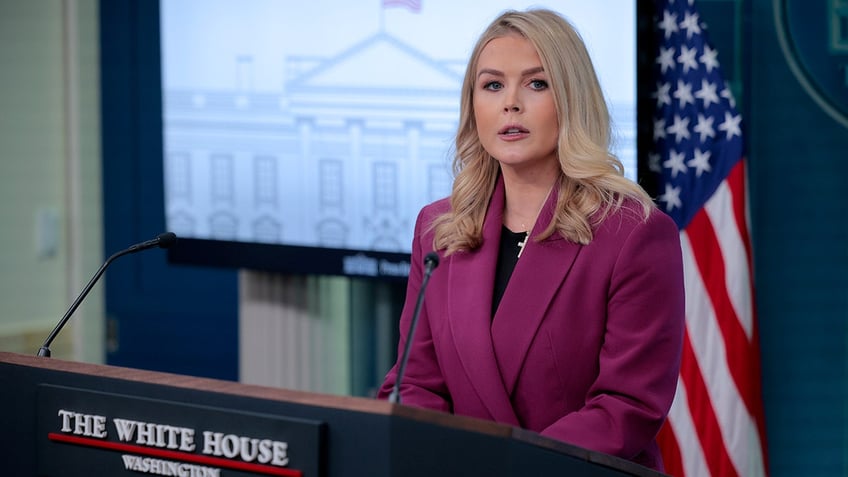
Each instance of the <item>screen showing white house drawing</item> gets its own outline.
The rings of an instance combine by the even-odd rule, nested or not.
[[[416,214],[423,205],[450,194],[453,135],[457,124],[460,85],[473,42],[491,20],[503,10],[543,6],[559,11],[576,26],[588,44],[613,116],[614,152],[621,159],[630,178],[636,175],[636,14],[633,0],[524,2],[503,0],[472,1],[438,0],[317,0],[306,2],[279,0],[161,0],[165,196],[167,228],[180,237],[362,251],[409,253]]]

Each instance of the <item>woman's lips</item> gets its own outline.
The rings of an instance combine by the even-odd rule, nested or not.
[[[525,128],[519,125],[508,125],[498,130],[498,135],[501,139],[510,141],[515,140],[523,139],[529,135],[529,131]]]

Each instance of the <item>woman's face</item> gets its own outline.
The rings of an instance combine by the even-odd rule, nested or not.
[[[555,104],[548,80],[548,76],[534,47],[528,40],[517,34],[511,34],[490,41],[481,52],[477,65],[473,95],[473,107],[477,130],[482,145],[488,153],[501,163],[502,168],[508,167],[520,171],[548,171],[557,165],[556,153],[558,134],[558,124]]]

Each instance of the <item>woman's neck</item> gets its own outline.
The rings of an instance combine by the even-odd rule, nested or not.
[[[538,217],[558,177],[544,177],[537,180],[521,180],[515,177],[509,177],[506,173],[504,177],[505,197],[505,203],[503,217],[503,223],[510,230],[514,232],[531,232]]]

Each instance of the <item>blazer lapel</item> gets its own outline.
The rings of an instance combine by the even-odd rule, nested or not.
[[[514,270],[495,315],[492,327],[493,343],[504,385],[508,394],[512,393],[523,365],[524,359],[547,312],[550,303],[559,290],[575,259],[581,248],[579,244],[568,241],[556,234],[541,242],[535,242],[532,238],[544,229],[552,219],[557,197],[557,193],[552,193],[548,198]]]
[[[491,312],[494,277],[498,253],[504,201],[503,183],[499,181],[493,194],[484,224],[482,246],[471,252],[458,252],[451,257],[449,285],[450,314],[449,321],[460,362],[469,381],[480,399],[494,420],[519,426],[518,420],[511,405],[497,361],[491,337]]]

